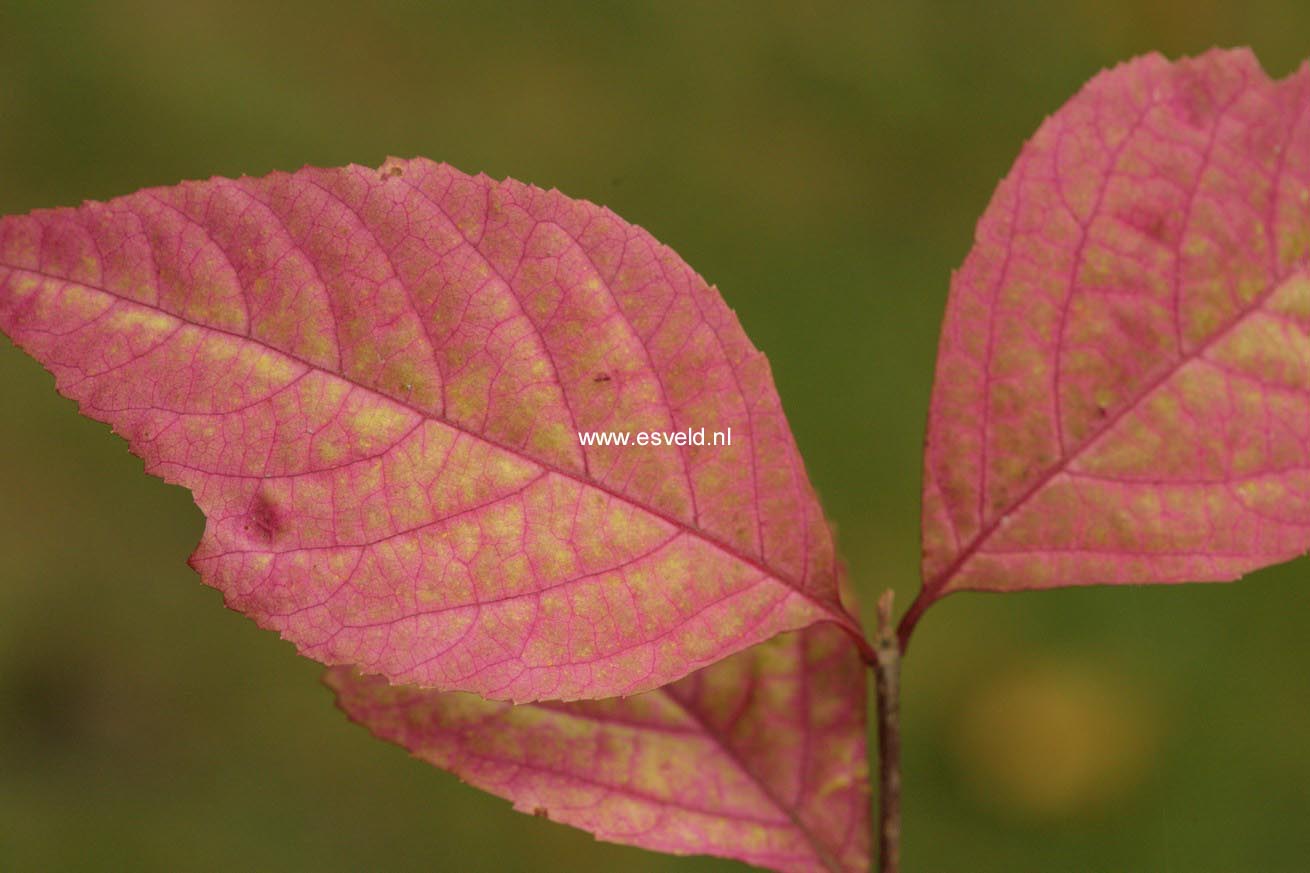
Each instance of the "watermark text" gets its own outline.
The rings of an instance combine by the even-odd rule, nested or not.
[[[689,428],[683,430],[671,431],[585,431],[576,433],[580,446],[732,446],[732,427],[722,431],[709,431],[705,428]]]

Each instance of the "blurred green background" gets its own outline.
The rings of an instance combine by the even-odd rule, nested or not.
[[[1271,73],[1285,75],[1310,53],[1310,4],[1205,0],[1084,0],[1080,2],[500,4],[254,2],[0,3],[0,213],[76,203],[185,179],[422,154],[499,177],[509,175],[606,204],[670,244],[720,289],[772,364],[789,416],[867,606],[889,584],[906,604],[917,587],[919,449],[947,277],[969,247],[974,222],[1026,136],[1097,70],[1152,48],[1174,55],[1250,43]],[[183,563],[202,527],[188,494],[149,478],[105,427],[79,418],[37,364],[0,343],[0,870],[729,871],[733,862],[672,858],[593,842],[587,835],[521,815],[347,724],[318,682],[319,668],[219,603]],[[905,667],[906,871],[1301,871],[1310,855],[1310,648],[1307,565],[1300,561],[1232,585],[951,597],[928,614]]]

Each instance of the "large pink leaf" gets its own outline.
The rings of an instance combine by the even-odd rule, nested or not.
[[[786,871],[865,871],[868,863],[869,803],[865,753],[865,680],[863,666],[849,638],[829,623],[775,638],[663,688],[630,698],[511,706],[468,695],[394,686],[338,666],[326,677],[346,714],[379,736],[489,792],[513,801],[516,808],[588,830],[602,839],[678,854],[714,854]]]
[[[925,588],[903,629],[936,597],[960,589],[1006,590],[1082,584],[1225,580],[1302,553],[1310,546],[1310,279],[1305,266],[1310,243],[1310,68],[1280,82],[1270,81],[1249,51],[1215,52],[1173,64],[1153,54],[1099,75],[1042,126],[1024,149],[979,223],[975,247],[953,280],[942,336],[927,438],[923,514]]]
[[[0,328],[53,372],[61,391],[127,438],[150,472],[191,489],[208,522],[192,565],[236,607],[322,662],[354,664],[395,681],[517,700],[611,696],[654,688],[775,634],[830,618],[859,633],[838,602],[832,542],[781,410],[767,364],[718,295],[670,250],[603,208],[517,183],[474,178],[424,160],[390,161],[380,171],[359,167],[196,183],[0,221]],[[578,432],[702,428],[732,432],[728,447],[581,447]]]

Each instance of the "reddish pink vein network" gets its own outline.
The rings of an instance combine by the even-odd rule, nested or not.
[[[390,160],[379,170],[357,167],[195,183],[0,220],[0,329],[54,373],[59,390],[124,436],[152,473],[190,489],[208,522],[192,566],[235,607],[327,664],[353,664],[394,681],[519,701],[613,696],[651,689],[778,633],[828,619],[859,632],[839,602],[832,540],[786,423],[768,368],[718,294],[670,250],[603,208],[511,181],[497,182],[422,160]],[[732,447],[580,447],[577,431],[703,428],[733,429]]]
[[[1310,548],[1310,278],[1305,270],[1310,241],[1310,68],[1272,82],[1248,51],[1214,51],[1176,64],[1151,54],[1099,75],[1037,131],[997,190],[978,227],[975,246],[954,278],[942,333],[925,453],[923,523],[924,589],[900,627],[904,643],[927,605],[956,590],[1008,590],[1102,583],[1150,583],[1232,579]]]
[[[468,695],[392,686],[375,677],[362,677],[348,668],[333,668],[327,677],[347,715],[376,733],[477,787],[513,801],[517,809],[590,831],[602,839],[677,854],[713,854],[791,873],[864,873],[869,863],[869,788],[867,780],[864,666],[850,638],[829,622],[759,644],[663,688],[630,698],[511,706]]]

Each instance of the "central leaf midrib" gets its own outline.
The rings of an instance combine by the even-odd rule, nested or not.
[[[673,703],[708,737],[715,743],[729,760],[758,788],[768,801],[783,812],[814,850],[817,858],[831,873],[843,873],[844,867],[824,843],[800,818],[799,814],[780,798],[765,781],[763,777],[752,769],[721,733],[712,728],[702,716],[674,693],[671,686],[664,686],[657,690]],[[803,646],[801,656],[801,671],[805,669]]]
[[[369,393],[382,400],[408,410],[423,419],[437,423],[534,464],[545,470],[601,492],[706,543],[734,560],[753,568],[796,592],[858,638],[862,636],[847,613],[805,591],[798,582],[758,558],[746,554],[733,545],[658,508],[645,505],[603,483],[591,480],[571,470],[534,456],[404,400],[391,396],[344,373],[336,373],[291,352],[268,345],[257,339],[228,329],[203,323],[157,306],[125,296],[95,284],[26,267],[5,263],[0,266],[46,279],[78,286],[130,305],[157,312],[198,329],[224,335],[285,358],[311,370],[323,373]]]
[[[938,597],[970,560],[996,532],[1007,518],[1020,510],[1055,478],[1064,472],[1122,420],[1189,364],[1202,358],[1205,352],[1234,331],[1248,318],[1262,311],[1269,299],[1301,271],[1294,269],[1273,281],[1244,309],[1190,351],[1181,355],[1164,368],[1158,376],[1147,381],[1137,394],[1101,422],[1101,426],[1090,433],[1076,448],[1045,471],[978,532],[947,566],[925,583],[923,592],[930,600]]]

